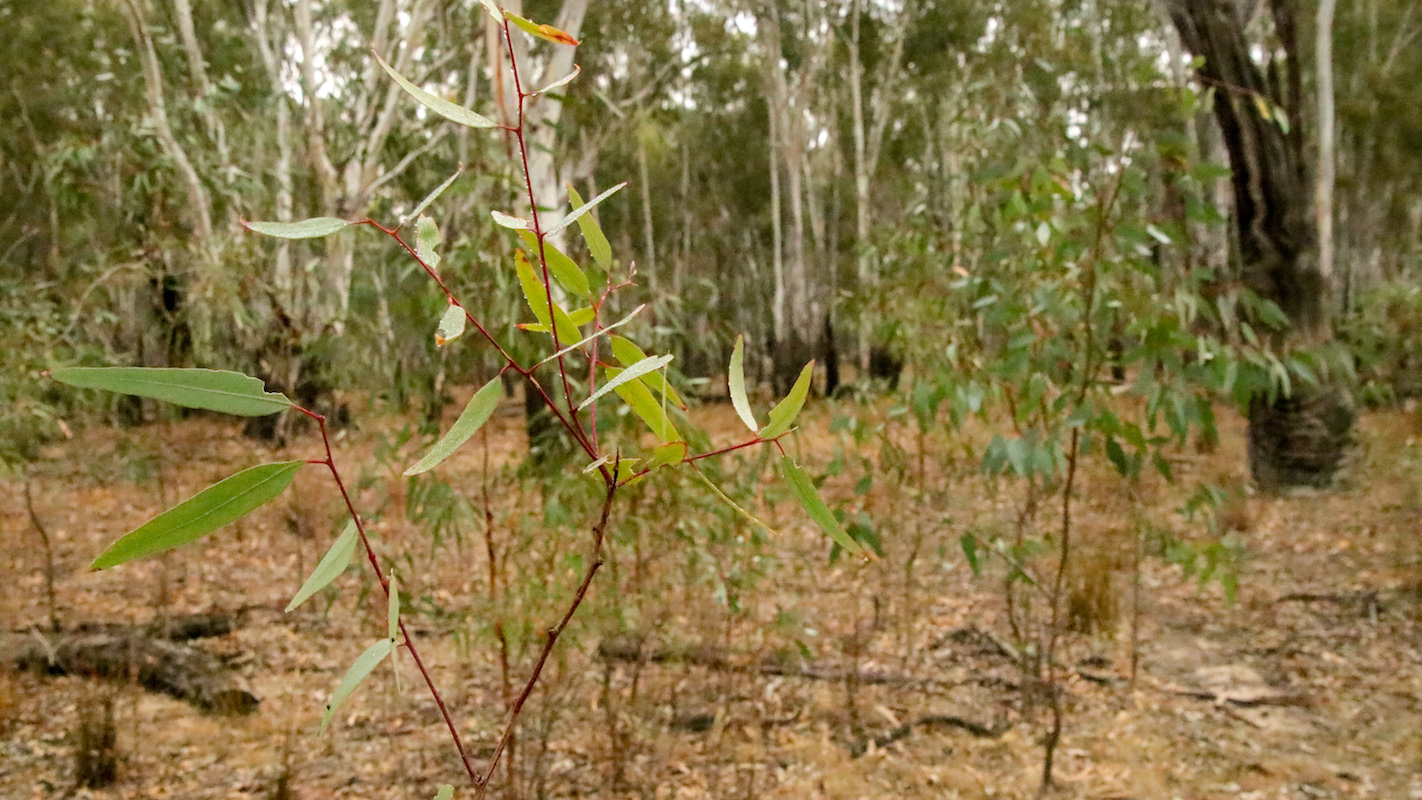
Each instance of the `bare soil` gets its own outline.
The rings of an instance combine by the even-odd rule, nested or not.
[[[888,557],[867,567],[845,559],[828,564],[826,543],[789,503],[754,506],[777,531],[759,561],[732,558],[724,536],[713,547],[696,519],[678,525],[652,490],[616,513],[609,560],[523,720],[512,783],[502,769],[490,795],[527,797],[746,798],[1024,798],[1038,795],[1045,716],[1031,686],[999,645],[1015,646],[997,564],[974,579],[958,544],[963,531],[1007,531],[1023,519],[1021,487],[984,488],[965,443],[926,443],[920,492],[917,440],[899,417],[886,440],[863,451],[881,465],[901,456],[904,479],[878,478],[860,498],[853,473],[826,481],[827,494],[860,505],[875,522]],[[1073,514],[1084,612],[1100,629],[1071,637],[1062,655],[1068,707],[1053,796],[1080,798],[1422,798],[1422,434],[1415,411],[1366,415],[1349,489],[1275,497],[1247,493],[1242,423],[1222,408],[1222,444],[1214,453],[1180,452],[1175,486],[1149,478],[1136,491],[1092,462]],[[0,798],[431,798],[443,782],[472,798],[435,707],[404,655],[399,689],[385,665],[340,711],[331,732],[316,733],[326,698],[352,659],[384,630],[383,599],[356,569],[298,611],[281,613],[342,522],[326,474],[312,466],[278,502],[184,550],[98,573],[86,564],[117,536],[223,476],[259,461],[320,456],[319,440],[306,433],[281,455],[239,438],[240,422],[199,418],[127,431],[89,429],[51,449],[33,471],[34,507],[55,545],[59,615],[65,624],[147,622],[156,615],[217,610],[241,614],[243,624],[228,636],[198,641],[242,674],[263,702],[252,716],[216,717],[136,687],[0,670]],[[401,421],[377,418],[339,440],[337,460],[375,522],[381,550],[410,588],[420,647],[477,760],[488,757],[503,715],[499,657],[486,596],[487,558],[479,529],[438,542],[408,519],[407,485],[395,477],[419,444],[390,449]],[[1202,586],[1147,550],[1135,593],[1127,556],[1142,529],[1203,543],[1208,533],[1176,512],[1202,479],[1236,493],[1219,518],[1248,548],[1233,604],[1215,581]],[[45,636],[44,557],[18,482],[0,483],[0,637]],[[584,548],[573,524],[556,544],[511,552],[505,565],[520,581],[542,581],[502,618],[508,629],[540,630],[560,614]],[[74,750],[78,711],[114,698],[119,782],[102,791],[76,788]],[[475,439],[443,471],[479,507],[483,470],[517,462],[525,448],[519,411],[511,404],[493,418],[486,451]],[[739,670],[689,663],[609,663],[595,657],[599,640],[629,630],[726,652]],[[538,524],[537,489],[504,474],[491,499],[496,526]],[[831,408],[811,408],[795,447],[811,471],[822,470],[844,438],[830,431]],[[738,423],[728,406],[693,411],[717,444],[734,442]],[[839,668],[826,679],[750,668],[787,657]],[[1024,524],[1047,535],[1060,524],[1060,498],[1048,497]],[[512,679],[522,681],[534,648],[514,647]],[[762,564],[758,581],[732,575],[731,564]],[[898,676],[883,685],[840,678],[860,673]],[[948,718],[981,725],[978,735]]]

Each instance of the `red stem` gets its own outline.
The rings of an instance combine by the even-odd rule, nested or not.
[[[614,466],[604,499],[599,520],[592,530],[594,539],[591,560],[569,606],[558,623],[546,631],[546,640],[532,671],[510,712],[509,719],[482,778],[478,783],[477,798],[483,798],[488,782],[492,777],[502,754],[512,737],[522,708],[534,690],[549,657],[559,637],[571,620],[583,601],[595,575],[603,563],[602,551],[605,538],[605,534],[617,488],[616,470]]]
[[[368,537],[363,522],[335,465],[327,428],[325,416],[299,406],[292,407],[316,420],[320,428],[326,455],[325,460],[309,462],[324,464],[332,475],[353,521],[371,567],[388,599],[390,591],[389,579],[385,575]],[[475,786],[480,786],[479,779],[467,755],[457,728],[440,693],[423,661],[403,620],[399,620],[398,626],[404,643],[427,686],[445,722],[466,772]]]
[[[517,123],[514,130],[525,177],[525,184],[530,205],[532,229],[538,244],[538,254],[548,307],[550,332],[552,336],[554,352],[561,351],[557,326],[556,308],[545,248],[545,234],[541,227],[529,164],[524,127],[526,94],[523,90],[511,36],[510,25],[506,18],[502,26],[510,57],[511,72],[517,97]],[[576,425],[576,434],[585,440],[586,436],[573,404],[573,397],[564,355],[558,355],[557,362],[565,393],[565,400],[573,425],[569,427],[571,432]]]

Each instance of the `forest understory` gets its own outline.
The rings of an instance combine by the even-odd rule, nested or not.
[[[612,518],[609,558],[522,717],[516,745],[491,787],[491,797],[765,798],[1029,798],[1038,794],[1046,707],[1019,665],[1000,564],[987,562],[975,578],[959,544],[963,532],[1026,525],[1050,536],[1061,512],[1055,495],[1025,515],[1021,485],[986,491],[975,467],[982,441],[923,444],[886,405],[812,405],[790,449],[813,471],[823,470],[846,440],[830,423],[847,412],[884,426],[879,443],[857,453],[879,464],[894,450],[902,456],[898,480],[877,476],[866,489],[851,469],[825,480],[824,494],[872,518],[886,556],[871,564],[828,559],[827,541],[787,503],[748,500],[777,533],[760,544],[709,530],[727,517],[662,506],[670,492],[653,480]],[[1070,609],[1087,621],[1060,652],[1067,711],[1053,796],[1088,798],[1422,798],[1422,425],[1415,409],[1369,413],[1359,421],[1359,449],[1344,490],[1272,496],[1248,494],[1242,419],[1221,407],[1221,444],[1210,453],[1189,448],[1171,455],[1175,485],[1152,475],[1133,488],[1099,459],[1086,459],[1074,517],[1080,568]],[[239,435],[241,423],[202,417],[126,430],[92,428],[48,449],[31,474],[33,521],[19,481],[1,483],[0,652],[56,637],[49,629],[39,521],[53,545],[57,615],[65,629],[216,611],[235,620],[230,633],[192,642],[217,656],[261,701],[251,715],[219,716],[130,683],[0,669],[0,796],[7,798],[431,798],[439,785],[464,779],[443,722],[404,652],[399,687],[385,665],[346,703],[326,735],[316,733],[329,694],[350,662],[384,627],[384,598],[356,568],[295,612],[281,611],[344,522],[329,476],[310,469],[276,502],[193,546],[99,573],[86,566],[112,539],[217,478],[273,455]],[[582,570],[586,524],[516,469],[526,452],[520,403],[505,402],[486,429],[441,470],[476,513],[435,533],[411,511],[410,484],[397,476],[419,441],[400,444],[401,419],[372,415],[337,441],[337,460],[359,477],[356,506],[369,512],[382,558],[396,567],[422,652],[477,762],[490,754],[505,714],[498,630],[503,631],[515,687]],[[1189,541],[1205,529],[1177,512],[1201,481],[1231,491],[1217,523],[1245,544],[1233,603],[1214,580],[1201,585],[1152,551],[1160,537]],[[78,717],[111,703],[118,781],[104,790],[76,786]],[[739,423],[728,405],[692,409],[715,443],[729,439]],[[320,438],[299,432],[281,457],[316,457]],[[489,602],[489,543],[497,553],[499,604]],[[726,464],[728,475],[758,468],[752,459]],[[1141,536],[1138,587],[1128,556]]]

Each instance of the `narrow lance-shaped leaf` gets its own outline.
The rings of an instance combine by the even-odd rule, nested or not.
[[[743,362],[744,356],[744,335],[739,335],[734,346],[728,369],[728,381],[730,397],[735,411],[739,417],[752,432],[756,432],[759,427],[750,405],[747,393]]]
[[[440,233],[436,222],[429,217],[421,216],[417,224],[416,253],[420,260],[433,271],[437,272],[441,259],[436,249],[440,241]]]
[[[393,570],[388,579],[388,635],[391,640],[395,640],[399,633],[400,600],[398,582]]]
[[[503,10],[497,4],[494,0],[480,0],[481,4],[490,15],[498,24],[502,25],[505,19]]]
[[[847,533],[821,498],[809,475],[795,461],[792,456],[784,456],[781,461],[781,472],[808,515],[831,539],[847,552],[866,560],[870,558],[869,554]]]
[[[544,235],[553,236],[584,216],[602,202],[621,189],[626,186],[626,182],[618,184],[603,192],[587,203],[574,209]]]
[[[519,249],[515,253],[516,269],[521,287],[532,312],[546,331],[550,323],[549,316],[548,288],[536,274],[524,253]],[[560,306],[555,303],[552,305],[557,323],[557,333],[559,342],[580,340],[582,336],[577,326]]]
[[[345,220],[328,217],[318,217],[296,222],[241,221],[244,227],[254,232],[283,239],[306,239],[323,237],[339,231],[355,223]]]
[[[458,338],[464,333],[467,321],[465,310],[460,306],[450,303],[441,319],[435,335],[436,346],[441,347]]]
[[[95,367],[56,368],[50,373],[54,379],[72,386],[112,391],[162,400],[186,407],[203,409],[244,416],[261,416],[285,410],[294,404],[282,394],[267,392],[261,380],[237,372],[191,368]]]
[[[622,336],[614,336],[609,338],[613,354],[624,366],[630,366],[646,358],[646,354],[634,343]],[[654,391],[661,393],[665,398],[682,409],[686,410],[686,403],[676,390],[660,372],[649,374],[643,378],[643,382]]]
[[[773,535],[778,534],[765,523],[737,503],[699,470],[695,470],[695,474],[725,503],[750,522]]]
[[[163,513],[116,541],[92,563],[91,569],[100,570],[189,543],[241,517],[273,499],[291,483],[296,471],[305,465],[306,461],[289,461],[261,465],[238,472]]]
[[[512,12],[505,10],[504,13],[507,18],[522,30],[537,38],[558,44],[577,46],[581,42],[569,34],[551,25],[534,23]]]
[[[588,246],[590,254],[596,263],[605,270],[610,270],[612,261],[610,245],[594,215],[580,214],[576,220]],[[577,214],[584,205],[582,198],[571,184],[567,184],[567,189],[573,212]]]
[[[808,395],[814,364],[813,360],[803,368],[797,380],[785,398],[770,411],[767,424],[758,434],[763,439],[771,439],[781,435],[790,430],[803,406]]]
[[[348,522],[345,528],[328,550],[306,581],[285,609],[287,613],[298,607],[317,592],[326,587],[347,568],[355,551],[358,539],[356,523],[352,520]]]
[[[572,72],[560,79],[530,94],[530,96],[534,96],[547,93],[559,88],[569,83],[578,77],[581,72],[581,66],[574,64]]]
[[[579,348],[596,338],[628,323],[647,307],[643,303],[619,321],[602,327],[577,342],[568,345],[534,365],[536,367],[554,360],[560,356]],[[578,315],[583,308],[569,313],[570,320],[579,325],[587,323],[579,321]],[[632,363],[641,359],[634,359]],[[645,354],[640,357],[645,358]]]
[[[457,123],[473,128],[490,128],[497,127],[497,123],[490,119],[452,102],[421,89],[402,76],[383,60],[379,54],[375,52],[374,56],[381,67],[408,94],[435,113]]]
[[[669,442],[683,439],[667,415],[665,410],[641,380],[619,383],[615,388],[616,392],[649,427],[662,442]],[[604,369],[609,380],[615,380],[623,370],[613,367],[608,367]]]
[[[526,230],[530,227],[528,220],[510,215],[496,210],[491,210],[490,214],[495,223],[502,227],[514,230]]]
[[[449,430],[426,454],[419,462],[405,470],[403,474],[407,477],[427,472],[445,460],[472,436],[489,419],[496,407],[501,393],[501,378],[495,377],[476,392]]]
[[[455,172],[422,199],[420,203],[407,215],[401,220],[401,226],[418,217],[461,176],[465,167],[461,163]]]
[[[660,369],[671,361],[675,356],[669,355],[645,358],[631,365],[609,381],[598,387],[596,391],[579,405],[577,410],[582,410],[610,391],[614,390],[619,386]]]
[[[591,298],[591,290],[587,276],[575,262],[546,239],[543,243],[543,253],[550,274],[564,289],[573,294],[585,298]],[[519,236],[531,254],[539,254],[539,241],[531,230],[518,230]]]
[[[345,674],[328,702],[320,729],[324,733],[336,711],[364,680],[393,650],[394,640],[389,638],[379,640],[366,649],[356,660]]]

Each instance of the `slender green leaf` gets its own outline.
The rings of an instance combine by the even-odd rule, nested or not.
[[[981,570],[981,565],[977,541],[976,537],[971,533],[965,533],[960,536],[960,544],[970,569],[975,576],[979,575]]]
[[[465,310],[460,306],[451,303],[446,310],[441,319],[435,335],[436,346],[441,347],[458,338],[464,333],[467,321]]]
[[[494,0],[479,0],[484,8],[493,18],[498,24],[502,25],[505,20],[504,13]],[[442,797],[435,800],[446,800]]]
[[[596,310],[591,307],[582,307],[567,312],[567,316],[574,326],[581,327],[591,322],[595,319],[597,314]]]
[[[582,410],[607,393],[626,383],[658,370],[670,362],[675,356],[669,355],[645,358],[629,366],[614,378],[598,387],[596,391],[579,405],[577,410]]]
[[[610,270],[612,261],[610,245],[595,216],[589,215],[579,215],[577,221],[594,261],[605,270]],[[568,183],[567,188],[572,209],[576,214],[584,205],[581,197],[572,185]]]
[[[591,290],[587,276],[575,262],[546,239],[543,243],[543,252],[549,272],[558,283],[569,292],[580,297],[591,298]],[[537,237],[529,230],[519,230],[518,234],[530,253],[535,255],[540,251]]]
[[[434,800],[452,800],[454,790],[452,785],[445,784],[441,786]],[[490,0],[484,0],[487,3],[492,1]]]
[[[797,380],[785,398],[770,411],[767,425],[758,432],[761,439],[771,439],[781,435],[790,430],[807,398],[815,362],[811,360],[803,369]]]
[[[348,522],[345,528],[328,550],[306,581],[285,609],[286,613],[294,610],[317,592],[326,587],[348,567],[358,542],[357,527],[353,520]]]
[[[808,474],[795,461],[792,457],[787,455],[781,459],[781,471],[802,506],[813,521],[817,523],[824,533],[847,552],[866,560],[870,560],[870,555],[844,529],[820,497]]]
[[[418,217],[444,193],[462,174],[465,166],[461,163],[455,172],[422,199],[418,205],[407,215],[402,218],[401,226]]]
[[[101,367],[96,368],[73,367],[55,369],[50,373],[54,379],[72,386],[111,391],[163,400],[182,406],[245,416],[263,416],[292,407],[292,402],[281,393],[266,392],[262,380],[231,371],[188,368]]]
[[[578,77],[581,72],[581,66],[574,64],[572,72],[560,79],[530,94],[530,96],[534,96],[547,93],[566,85]]]
[[[772,535],[777,535],[775,531],[765,523],[738,504],[699,470],[695,470],[695,474],[725,503],[749,521]]]
[[[388,578],[388,635],[391,640],[395,640],[399,633],[400,600],[398,582],[393,570]]]
[[[531,310],[546,332],[550,323],[549,318],[549,304],[546,286],[534,271],[525,254],[519,249],[515,253],[516,269],[525,298]],[[553,306],[557,321],[557,331],[559,342],[571,342],[580,340],[582,336],[577,326],[560,306],[554,302]]]
[[[619,383],[614,389],[617,393],[663,443],[682,440],[681,436],[671,421],[661,403],[657,401],[645,384],[639,380]],[[610,381],[615,379],[623,370],[613,367],[606,367],[605,371]]]
[[[576,46],[581,43],[575,37],[551,25],[535,23],[505,9],[504,13],[508,20],[527,33],[535,37],[557,44]]]
[[[739,335],[733,349],[728,369],[728,380],[730,397],[735,411],[740,418],[753,433],[760,427],[754,417],[747,394],[743,363],[744,353],[744,335]]]
[[[496,407],[501,393],[501,378],[495,377],[476,392],[449,430],[426,454],[422,459],[402,473],[407,477],[427,472],[445,460],[474,434],[489,419]]]
[[[420,216],[417,225],[416,252],[417,257],[432,270],[437,272],[441,259],[436,249],[440,241],[440,234],[436,221],[426,216]]]
[[[91,569],[100,570],[189,543],[241,517],[273,499],[291,483],[296,471],[305,465],[306,461],[289,461],[261,465],[238,472],[163,513],[116,541],[92,563]]]
[[[283,239],[303,239],[324,237],[348,227],[354,223],[345,220],[327,217],[317,217],[298,222],[242,221],[243,226],[254,232]]]
[[[628,367],[646,358],[646,354],[634,343],[622,336],[614,336],[609,339],[614,356],[622,363],[624,367]],[[649,374],[643,377],[643,382],[651,389],[661,394],[668,400],[684,410],[687,404],[662,373],[658,372]]]
[[[393,650],[394,640],[389,637],[379,640],[366,649],[356,660],[345,674],[328,702],[322,721],[320,730],[324,733],[336,711],[364,680]]]
[[[647,459],[647,468],[651,469],[662,466],[681,463],[688,453],[688,447],[686,442],[676,441],[661,444],[653,448],[651,457]]]
[[[380,54],[374,53],[375,58],[384,71],[406,92],[423,105],[443,117],[457,123],[473,128],[490,128],[497,127],[497,123],[490,119],[424,90],[418,87],[403,77],[381,58]]]
[[[621,189],[626,186],[626,182],[618,184],[603,192],[589,202],[574,209],[545,234],[548,236],[553,236],[584,216],[599,204]]]

